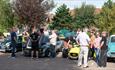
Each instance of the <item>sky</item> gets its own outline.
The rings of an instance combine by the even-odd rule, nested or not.
[[[86,3],[84,4],[89,4],[93,5],[97,8],[101,8],[103,6],[104,2],[107,2],[109,0],[54,0],[54,1],[56,5],[56,6],[52,11],[53,14],[56,10],[56,7],[57,9],[60,5],[65,4],[66,4],[68,8],[73,9],[77,7],[80,7],[84,1]],[[115,2],[115,0],[112,1]]]

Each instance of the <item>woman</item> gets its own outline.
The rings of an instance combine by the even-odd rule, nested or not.
[[[100,45],[101,52],[100,55],[100,59],[99,66],[102,67],[106,67],[107,65],[107,35],[106,31],[103,31],[102,33],[102,37]]]
[[[94,32],[91,32],[90,42],[89,55],[89,59],[94,59],[94,56],[93,58],[94,55],[94,51],[95,53],[94,48],[95,37]]]
[[[97,66],[99,64],[99,60],[100,52],[100,46],[101,38],[99,33],[97,31],[96,36],[96,38],[94,44],[96,56],[96,60]]]

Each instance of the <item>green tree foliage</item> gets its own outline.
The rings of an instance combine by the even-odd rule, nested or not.
[[[10,4],[9,0],[0,0],[0,31],[4,32],[5,31],[7,30],[5,29],[12,27],[14,24],[15,26],[16,20],[16,16],[14,16],[14,14],[12,10],[11,4]]]
[[[110,0],[108,0],[104,5],[102,8],[102,10],[100,14],[98,15],[97,16],[97,21],[96,19],[97,25],[97,26],[101,31],[104,30],[105,30],[110,33],[110,32],[114,32],[113,31],[111,31],[115,29],[115,3],[114,3]]]
[[[77,27],[81,28],[85,27],[89,27],[95,24],[94,20],[95,18],[95,13],[94,15],[95,9],[96,8],[92,5],[85,5],[85,4],[84,2],[80,8],[76,8],[76,10],[75,14],[76,12],[74,20],[76,24]]]
[[[67,29],[71,29],[73,27],[72,20],[72,16],[70,16],[69,9],[70,8],[66,8],[68,7],[64,4],[58,8],[57,9],[55,13],[56,14],[53,19],[52,25],[49,27],[57,29],[63,29],[63,28]]]

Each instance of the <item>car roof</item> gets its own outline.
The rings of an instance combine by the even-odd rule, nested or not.
[[[110,37],[114,37],[115,35],[111,35]]]

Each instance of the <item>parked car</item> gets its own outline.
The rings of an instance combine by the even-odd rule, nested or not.
[[[111,35],[108,41],[108,46],[107,57],[110,58],[115,58],[115,35]]]
[[[72,46],[73,47],[68,49],[64,48],[63,49],[62,56],[63,58],[67,58],[67,57],[71,59],[77,59],[80,51],[80,49],[76,42],[76,41],[73,37],[69,37],[70,43]]]
[[[2,49],[4,48],[2,45],[4,41],[4,39],[0,39],[0,52],[3,52],[6,51]]]
[[[50,43],[49,42],[45,44],[40,47],[39,48],[40,54],[39,52],[39,57],[46,57],[50,56]],[[25,49],[23,52],[24,56],[29,57],[31,56],[31,47],[32,49],[31,45],[31,41],[29,40]],[[62,51],[63,43],[63,41],[57,41],[56,48],[55,49],[57,53]]]
[[[80,50],[79,46],[75,43],[74,43],[72,48],[68,49],[63,49],[62,56],[63,58],[67,58],[68,57],[70,59],[78,59],[78,57]]]
[[[74,47],[70,49],[69,54],[68,52],[68,57],[71,59],[78,59],[78,57],[80,50],[79,46],[75,45],[74,46]]]
[[[73,37],[77,34],[74,32],[69,30],[63,29],[58,32],[59,39],[63,39],[62,40],[68,37],[72,37],[71,36]]]
[[[6,37],[8,38],[5,38],[3,42],[2,41],[0,45],[1,47],[0,51],[5,52],[11,52],[11,48],[12,50],[11,46],[11,42],[10,38]],[[16,46],[16,50],[17,52],[22,50],[22,35],[21,37],[19,34],[18,39]]]

